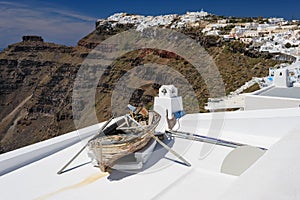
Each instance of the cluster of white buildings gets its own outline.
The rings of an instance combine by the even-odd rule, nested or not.
[[[122,24],[135,24],[137,30],[142,30],[148,27],[159,26],[167,26],[171,24],[171,23],[179,16],[175,14],[171,15],[150,16],[134,15],[130,15],[126,13],[117,13],[107,18],[107,20],[101,20],[104,21],[109,21],[113,23],[113,25],[116,25],[117,23]]]
[[[226,40],[239,40],[247,44],[253,44],[259,52],[280,53],[291,55],[298,55],[300,40],[300,27],[296,24],[297,20],[293,20],[294,25],[283,18],[269,18],[263,20],[264,23],[253,22],[243,23],[238,22],[236,23],[230,23],[230,20],[226,19],[220,19],[213,23],[208,23],[202,32],[207,35],[213,35],[222,37]],[[105,19],[99,19],[97,24],[104,24],[109,22],[113,28],[116,24],[135,24],[136,30],[141,31],[146,28],[158,26],[159,27],[165,27],[173,29],[187,27],[199,27],[202,21],[210,18],[207,18],[212,15],[202,10],[199,12],[188,12],[182,15],[175,14],[152,16],[135,15],[124,13],[117,13]]]
[[[299,55],[300,35],[300,30],[298,29],[290,29],[292,30],[287,30],[283,32],[267,34],[269,35],[262,37],[253,39],[253,41],[261,44],[260,48],[259,49],[260,52],[279,53],[290,55]]]
[[[185,14],[178,17],[178,20],[174,21],[170,28],[174,29],[175,28],[180,28],[190,26],[195,27],[199,26],[199,22],[203,19],[210,15],[209,13],[202,10],[199,12],[188,12]]]
[[[141,31],[146,28],[157,26],[168,27],[173,29],[178,28],[180,28],[188,26],[199,26],[199,21],[210,15],[209,13],[202,10],[199,12],[187,12],[186,14],[182,15],[173,14],[167,15],[152,16],[134,15],[129,14],[125,13],[117,13],[111,16],[106,19],[99,19],[97,23],[102,24],[106,22],[111,22],[113,27],[117,24],[135,24],[138,31]]]
[[[255,47],[258,47],[259,52],[279,53],[291,55],[298,55],[299,48],[300,42],[300,26],[294,24],[300,21],[293,19],[292,24],[282,18],[269,18],[264,20],[264,23],[253,22],[245,23],[229,23],[225,20],[218,20],[218,23],[212,23],[208,25],[201,31],[207,35],[214,35],[222,37],[227,40],[238,40],[244,43],[249,44],[254,44]],[[234,26],[228,34],[222,34],[221,30],[228,26]]]

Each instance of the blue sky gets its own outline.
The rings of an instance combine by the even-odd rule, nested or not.
[[[248,16],[281,17],[288,19],[300,19],[300,0],[294,0],[277,1],[273,0],[253,0],[249,1],[239,0],[168,0],[108,0],[104,1],[98,0],[88,0],[84,1],[80,0],[30,0],[25,2],[20,0],[8,1],[0,1],[0,48],[6,47],[9,44],[20,41],[22,35],[30,34],[41,35],[46,41],[69,45],[75,45],[78,40],[93,30],[96,19],[101,18],[105,18],[114,13],[119,12],[148,15],[170,14],[174,13],[178,14],[182,14],[188,11],[199,11],[202,7],[206,11],[219,15],[232,16]]]

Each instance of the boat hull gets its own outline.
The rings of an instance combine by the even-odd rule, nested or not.
[[[155,129],[159,122],[160,118],[159,114],[153,111],[148,112],[151,113],[152,112],[153,119],[149,125],[140,127],[130,127],[124,128],[127,129],[124,133],[125,134],[109,135],[100,137],[90,141],[89,140],[88,147],[93,156],[96,160],[99,167],[104,172],[111,168],[117,160],[125,156],[135,152],[141,149],[147,145],[151,139]]]

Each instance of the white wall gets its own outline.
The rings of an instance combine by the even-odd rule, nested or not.
[[[256,110],[263,109],[282,108],[299,108],[300,104],[300,99],[283,98],[275,97],[260,96],[252,95],[245,95],[245,110]]]

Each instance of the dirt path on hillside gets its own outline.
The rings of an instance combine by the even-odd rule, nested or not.
[[[11,112],[4,118],[2,120],[0,123],[1,126],[2,124],[2,123],[9,119],[14,117],[14,116],[23,105],[30,99],[31,99],[32,95],[32,94],[25,99]]]

